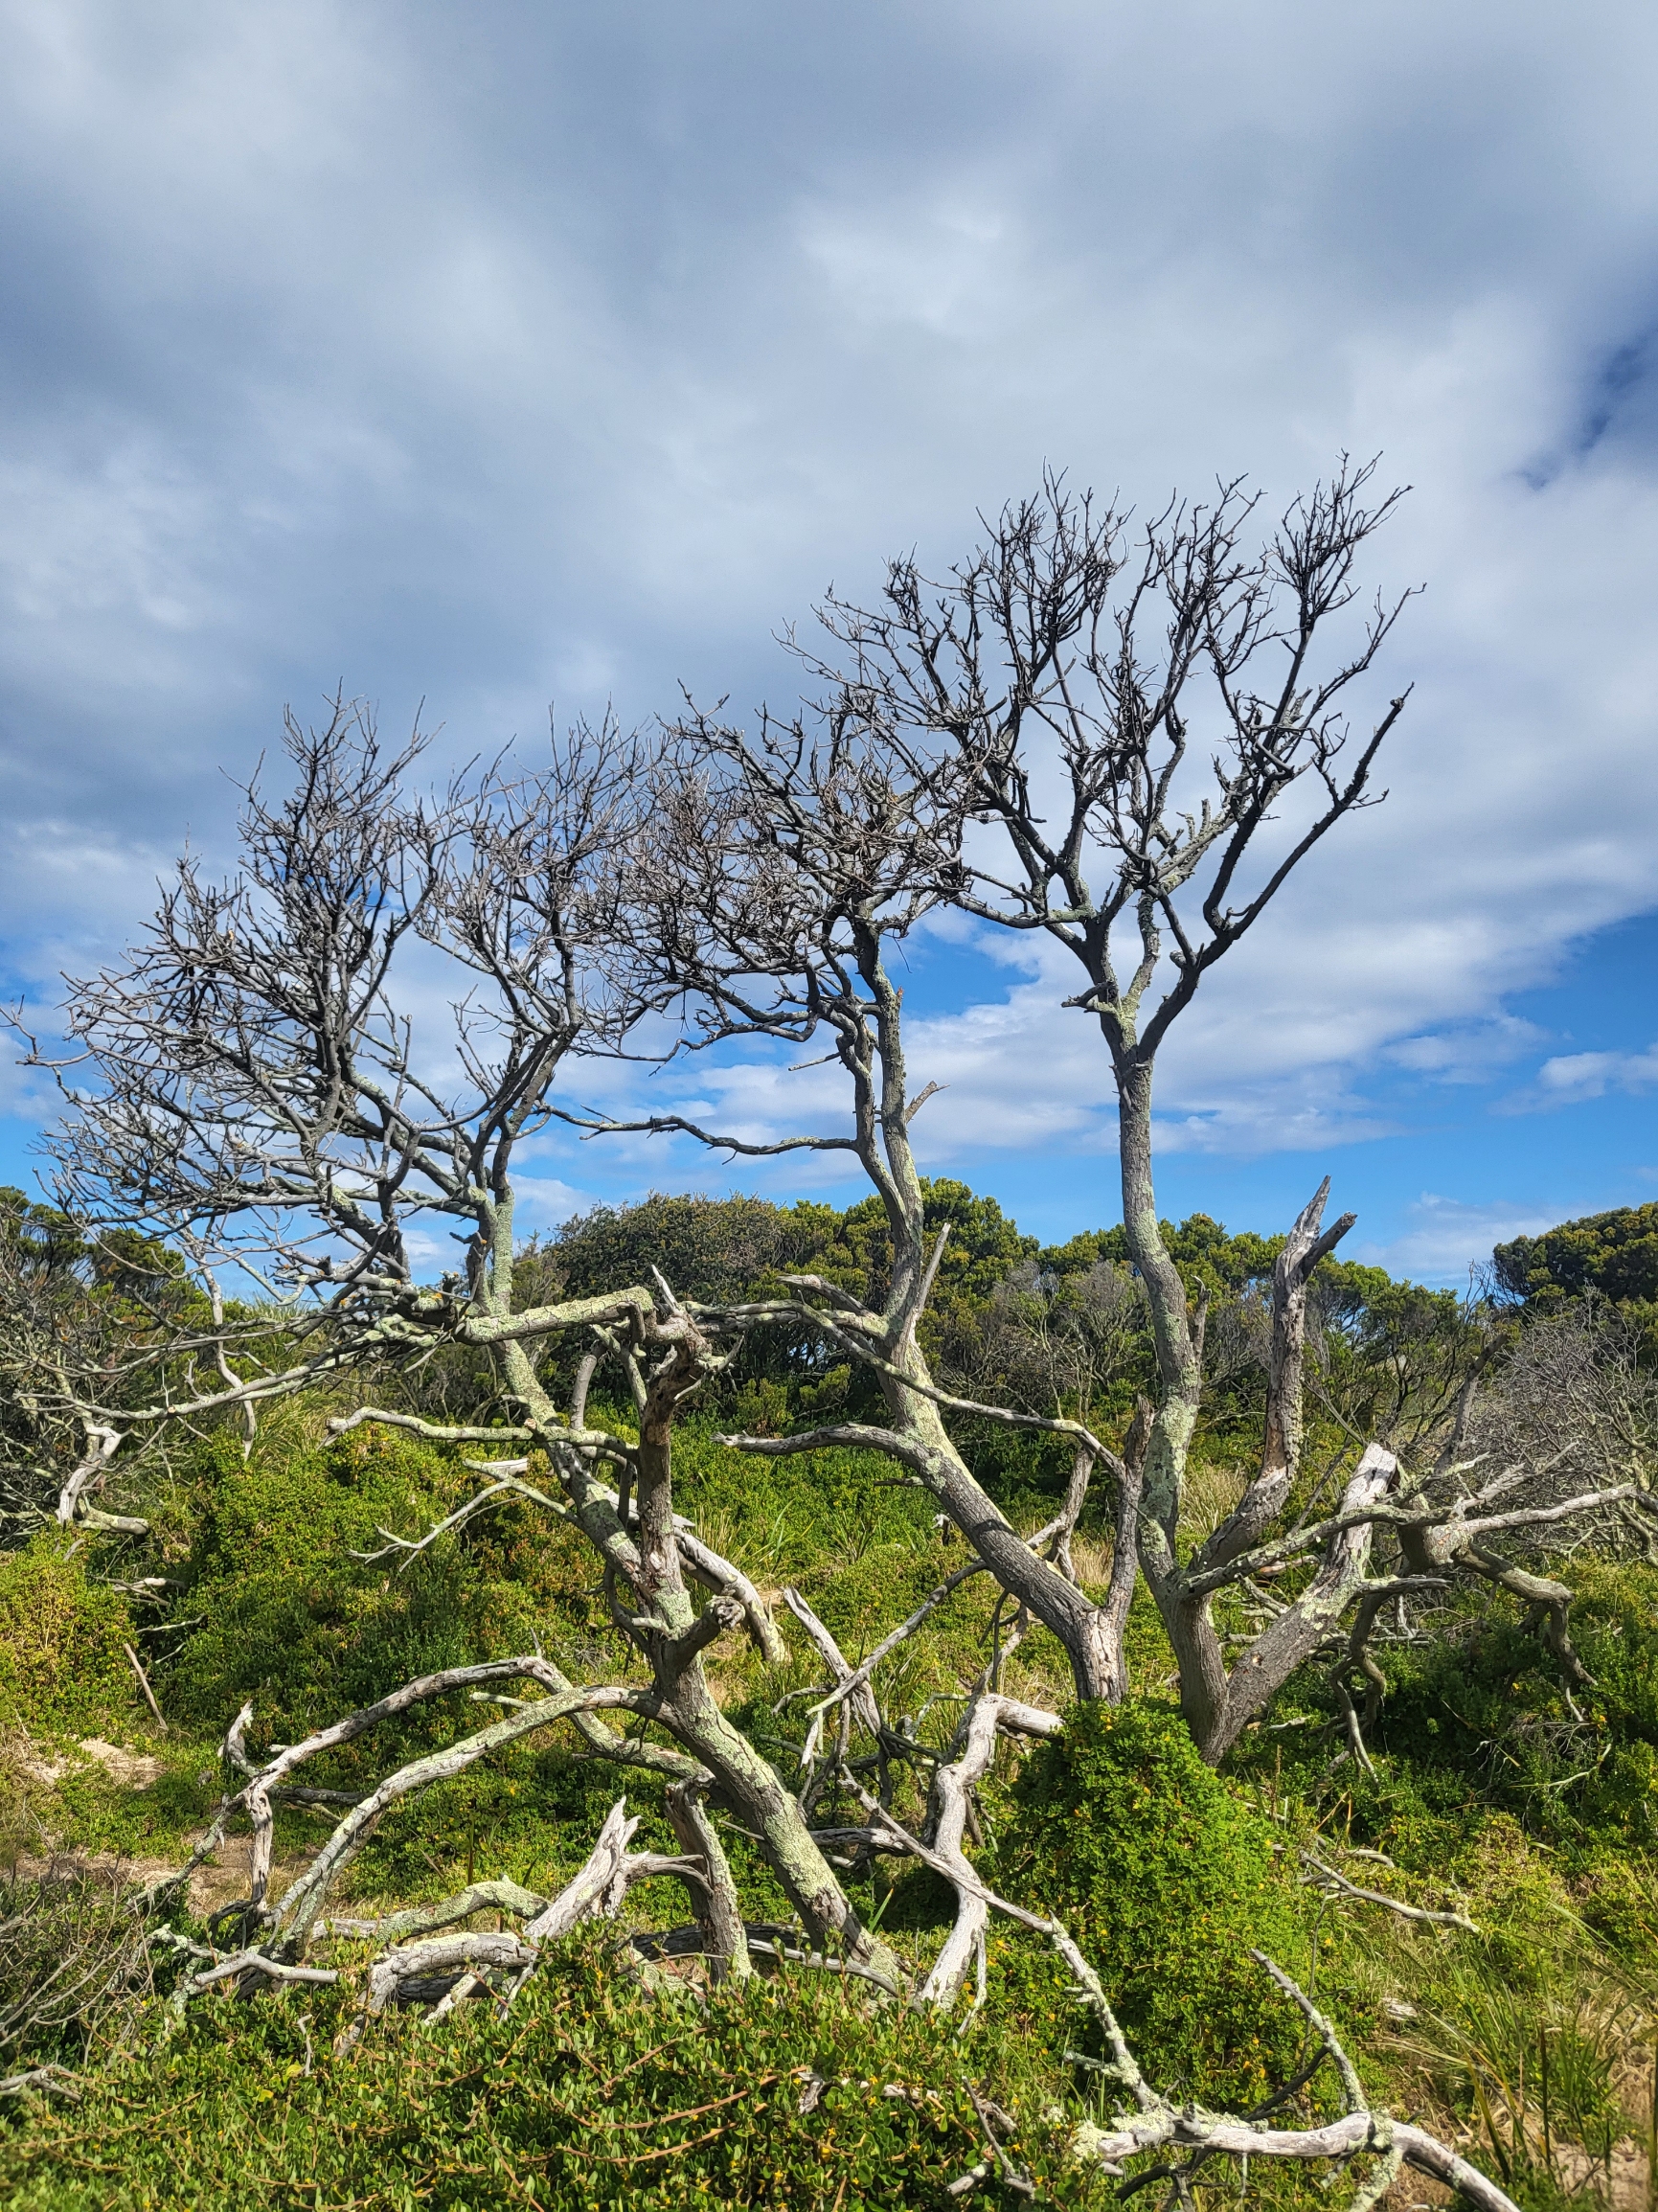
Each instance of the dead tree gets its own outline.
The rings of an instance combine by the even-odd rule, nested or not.
[[[508,1426],[456,1428],[366,1406],[337,1423],[389,1422],[439,1443],[546,1453],[556,1482],[545,1489],[501,1469],[447,1528],[514,1494],[579,1531],[599,1555],[614,1625],[647,1668],[648,1688],[569,1685],[432,1761],[400,1771],[346,1814],[297,1892],[267,1899],[270,1810],[299,1761],[370,1730],[388,1711],[463,1687],[460,1679],[416,1684],[248,1772],[223,1813],[253,1822],[256,1874],[244,1914],[261,1956],[296,1972],[329,1890],[386,1805],[526,1732],[570,1718],[589,1753],[650,1767],[670,1782],[670,1816],[702,1863],[710,1931],[740,1970],[740,1922],[703,1799],[712,1794],[762,1846],[813,1938],[889,1982],[897,1973],[886,1944],[864,1929],[787,1788],[717,1704],[703,1661],[717,1638],[745,1628],[775,1657],[778,1634],[749,1579],[701,1542],[673,1508],[672,1434],[677,1407],[727,1356],[663,1285],[523,1308],[515,1300],[514,1154],[548,1120],[556,1072],[571,1054],[619,1050],[644,1007],[610,956],[621,931],[622,867],[646,789],[641,750],[613,729],[578,733],[534,774],[496,767],[429,803],[407,795],[419,743],[388,757],[363,717],[342,707],[321,734],[287,731],[296,788],[277,804],[252,791],[243,813],[243,874],[216,886],[187,862],[128,964],[73,988],[68,1023],[79,1054],[58,1069],[73,1108],[57,1147],[63,1202],[80,1217],[210,1246],[269,1287],[266,1331],[286,1334],[286,1357],[261,1371],[180,1377],[168,1365],[148,1402],[75,1402],[77,1415],[113,1430],[186,1422],[461,1344],[490,1356],[514,1417]],[[638,1435],[613,1435],[586,1418],[587,1360],[570,1406],[556,1404],[537,1369],[538,1352],[568,1332],[588,1332],[634,1379]],[[418,1031],[404,1008],[406,953],[446,961],[465,988],[452,1036]],[[421,1280],[410,1235],[416,1225],[451,1227],[465,1258],[435,1285]],[[619,1708],[666,1734],[670,1745],[625,1743],[593,1716]],[[533,1655],[466,1678],[548,1678]]]
[[[148,1528],[143,1517],[109,1511],[108,1487],[117,1451],[129,1445],[118,1479],[128,1488],[133,1462],[154,1457],[161,1440],[151,1432],[134,1437],[124,1418],[127,1404],[146,1394],[159,1362],[170,1361],[181,1380],[194,1362],[216,1363],[245,1332],[189,1284],[180,1256],[129,1236],[85,1237],[62,1212],[29,1202],[19,1191],[0,1191],[0,1516],[23,1531],[47,1520],[102,1534],[142,1538]],[[93,1404],[112,1409],[101,1419]]]
[[[891,974],[892,951],[936,901],[958,837],[963,787],[953,764],[912,774],[884,748],[856,697],[837,698],[817,730],[766,720],[755,739],[708,716],[682,721],[660,769],[634,869],[633,987],[680,1016],[685,1049],[761,1038],[805,1051],[820,1044],[848,1078],[850,1115],[842,1131],[755,1140],[664,1112],[634,1120],[570,1117],[591,1134],[629,1130],[686,1134],[732,1157],[851,1153],[881,1199],[890,1238],[890,1275],[878,1310],[811,1275],[782,1276],[788,1296],[700,1312],[709,1327],[802,1326],[874,1372],[886,1404],[884,1423],[838,1422],[784,1439],[730,1438],[739,1448],[774,1456],[851,1444],[891,1454],[927,1488],[1013,1601],[1061,1639],[1080,1696],[1117,1698],[1123,1691],[1122,1630],[1134,1573],[1130,1543],[1109,1604],[1097,1606],[1041,1545],[1064,1545],[1081,1507],[1090,1470],[1102,1458],[1125,1486],[1129,1473],[1083,1425],[962,1400],[937,1387],[917,1334],[943,1248],[925,1238],[923,1195],[909,1130],[935,1086],[912,1091],[902,1039],[901,990]],[[945,1425],[950,1410],[1072,1437],[1080,1454],[1065,1513],[1036,1539],[1022,1539],[972,1472]]]
[[[60,1152],[64,1197],[93,1226],[193,1241],[261,1270],[273,1295],[261,1323],[292,1356],[206,1377],[163,1364],[155,1396],[134,1408],[92,1397],[66,1402],[86,1424],[161,1426],[462,1344],[496,1359],[515,1418],[509,1425],[441,1425],[370,1404],[333,1425],[381,1424],[480,1449],[486,1483],[436,1530],[387,1534],[387,1552],[412,1555],[503,1496],[521,1497],[582,1535],[602,1567],[612,1620],[639,1665],[630,1679],[573,1682],[534,1652],[446,1670],[404,1684],[289,1746],[252,1747],[249,1711],[232,1724],[224,1748],[234,1780],[198,1849],[212,1853],[236,1820],[252,1830],[248,1897],[215,1920],[225,1947],[163,1933],[186,1963],[180,2000],[221,1985],[300,1987],[339,1978],[317,1948],[332,1933],[363,1931],[329,1918],[331,1895],[388,1811],[557,1725],[573,1729],[582,1751],[661,1780],[679,1853],[629,1851],[633,1826],[619,1803],[587,1861],[557,1898],[474,1884],[374,1930],[367,2012],[415,1996],[439,2011],[492,1988],[508,2002],[548,1940],[582,1918],[613,1909],[631,1882],[667,1876],[685,1886],[716,1971],[746,1971],[752,1950],[798,1954],[745,1922],[711,1808],[758,1838],[815,1946],[806,1961],[899,1995],[908,1978],[891,1947],[861,1924],[797,1794],[720,1709],[704,1666],[719,1638],[745,1629],[770,1656],[779,1649],[753,1583],[701,1541],[674,1508],[674,1418],[744,1326],[800,1318],[856,1354],[880,1380],[887,1425],[844,1425],[756,1449],[870,1442],[912,1470],[962,1525],[974,1557],[856,1669],[798,1600],[794,1608],[833,1676],[817,1717],[860,1715],[881,1752],[904,1750],[879,1707],[875,1670],[968,1575],[987,1573],[1062,1638],[1085,1695],[1122,1689],[1122,1622],[1134,1581],[1130,1539],[1148,1421],[1119,1458],[1079,1423],[980,1406],[941,1392],[916,1340],[940,1252],[924,1237],[898,994],[882,951],[938,898],[964,795],[954,767],[897,784],[869,743],[861,706],[813,748],[800,732],[769,732],[760,745],[693,723],[654,773],[609,731],[557,750],[541,775],[515,778],[497,768],[429,807],[405,796],[414,753],[382,756],[371,728],[343,714],[319,737],[289,731],[298,786],[277,806],[252,793],[243,824],[247,865],[226,887],[183,869],[148,937],[125,966],[75,989],[69,1026],[80,1048]],[[513,1163],[518,1149],[557,1108],[553,1089],[570,1055],[624,1047],[643,1013],[681,1003],[703,1040],[744,1034],[806,1044],[825,1036],[852,1083],[849,1135],[784,1141],[852,1152],[886,1203],[893,1261],[880,1311],[797,1278],[788,1298],[731,1311],[688,1310],[662,1281],[521,1308],[514,1298]],[[930,1814],[920,1836],[846,1759],[847,1730],[837,1717],[831,1756],[844,1787],[861,1797],[867,1847],[919,1857],[957,1887],[961,1912],[920,2001],[947,2003],[977,1954],[987,1912],[1004,1911],[1049,1936],[1113,2033],[1105,1994],[1064,1928],[979,1883],[965,1852],[969,1794],[1002,1734],[1053,1735],[1059,1720],[1001,1694],[994,1663],[972,1684],[958,1743],[933,1757]],[[944,1418],[953,1408],[1066,1436],[1079,1448],[1066,1507],[1048,1530],[1019,1537],[951,1443]],[[359,1796],[304,1778],[343,1746],[432,1701],[460,1695],[501,1707],[481,1728],[396,1767]],[[1081,2149],[1110,2158],[1163,2145],[1321,2156],[1381,2147],[1378,2115],[1301,2150],[1133,2091],[1145,2123]],[[1111,1468],[1119,1491],[1120,1542],[1107,1600],[1097,1606],[1040,1549],[1074,1526],[1091,1465]],[[418,1034],[400,1008],[398,959],[408,946],[458,965],[471,990],[451,1045]],[[280,1896],[271,1896],[275,1811],[285,1801],[337,1810],[331,1834]],[[587,1392],[598,1357],[619,1364],[633,1396],[636,1432],[614,1432],[591,1419]],[[433,1287],[417,1270],[416,1224],[451,1222],[464,1238],[464,1264]],[[567,1405],[554,1401],[536,1353],[555,1335],[588,1332]],[[1329,1559],[1359,1540],[1376,1516],[1351,1509],[1306,1538]],[[466,1925],[484,1908],[521,1924],[509,1933]],[[1315,1222],[1286,1263],[1286,1281],[1316,1242]]]
[[[1343,819],[1375,800],[1371,779],[1379,749],[1406,704],[1396,696],[1355,741],[1341,713],[1346,694],[1371,672],[1406,602],[1377,602],[1351,643],[1331,653],[1329,630],[1356,599],[1359,558],[1400,494],[1366,504],[1373,468],[1343,465],[1332,482],[1295,503],[1259,550],[1244,542],[1256,502],[1232,484],[1208,508],[1173,504],[1130,545],[1124,518],[1048,480],[1041,496],[1003,512],[981,549],[934,585],[907,559],[894,563],[874,611],[832,598],[821,614],[830,643],[802,656],[842,716],[852,716],[915,784],[953,777],[963,833],[934,880],[956,908],[998,926],[1046,933],[1078,960],[1083,988],[1067,1003],[1098,1020],[1115,1076],[1124,1219],[1128,1251],[1148,1303],[1160,1384],[1136,1499],[1138,1553],[1178,1662],[1183,1710],[1204,1755],[1217,1761],[1297,1667],[1329,1644],[1351,1608],[1374,1593],[1373,1531],[1388,1518],[1418,1571],[1458,1565],[1488,1573],[1481,1550],[1451,1528],[1467,1508],[1445,1466],[1436,1494],[1374,1442],[1351,1470],[1337,1514],[1262,1552],[1296,1491],[1302,1424],[1305,1315],[1308,1278],[1353,1220],[1323,1224],[1327,1181],[1294,1224],[1275,1270],[1268,1405],[1260,1467],[1236,1509],[1189,1559],[1180,1550],[1186,1471],[1203,1389],[1201,1326],[1159,1227],[1153,1177],[1153,1081],[1159,1049],[1211,969],[1252,929],[1298,867]],[[1254,1586],[1268,1624],[1232,1654],[1213,1610],[1216,1593],[1261,1571],[1268,1556],[1277,1574],[1295,1566],[1286,1599]],[[1605,1499],[1586,1493],[1573,1510],[1595,1511]]]

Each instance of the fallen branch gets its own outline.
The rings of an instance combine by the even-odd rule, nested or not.
[[[146,1701],[163,1736],[168,1733],[168,1724],[161,1714],[147,1675],[131,1643],[124,1642],[122,1648],[135,1676]]]
[[[1364,2151],[1378,2155],[1385,2170],[1395,2156],[1464,2196],[1480,2212],[1519,2212],[1511,2198],[1447,2146],[1419,2128],[1362,2106],[1362,2086],[1332,2027],[1291,1980],[1261,1953],[1252,1953],[1313,2023],[1342,2081],[1344,2096],[1360,2104],[1335,2122],[1310,2130],[1270,2130],[1230,2115],[1210,2113],[1194,2104],[1177,2107],[1148,2084],[1135,2061],[1099,1977],[1061,1922],[1037,1914],[996,1895],[965,1866],[925,1846],[863,1791],[858,1791],[872,1816],[917,1859],[987,1905],[1048,1939],[1076,1978],[1079,1999],[1094,2013],[1111,2056],[1090,2064],[1126,2088],[1138,2110],[1116,2116],[1106,2129],[1085,2121],[1072,2139],[1075,2156],[1117,2175],[1128,2159],[1169,2144],[1200,2155],[1262,2156],[1302,2161],[1345,2160]],[[1373,2204],[1368,2183],[1360,2201]]]
[[[281,1982],[333,1985],[341,1978],[338,1970],[323,1969],[291,1964],[275,1959],[254,1947],[249,1947],[206,1968],[191,1977],[194,1990],[201,1990],[219,1980],[250,1973]]]
[[[613,1918],[629,1889],[641,1880],[666,1875],[679,1879],[701,1896],[709,1885],[700,1860],[626,1850],[639,1824],[621,1798],[609,1812],[587,1860],[555,1899],[542,1901],[510,1883],[478,1885],[436,1909],[452,1919],[493,1900],[482,1898],[482,1891],[497,1891],[510,1910],[534,1904],[521,1933],[473,1932],[443,1935],[387,1950],[370,1968],[367,2016],[378,2014],[393,2002],[436,2000],[436,2020],[471,1995],[482,1994],[491,1974],[511,1973],[514,1978],[507,1998],[509,2003],[538,1962],[542,1949],[592,1917]],[[418,1914],[395,1916],[393,1925],[416,1921]]]
[[[778,1940],[763,1938],[749,1934],[746,1947],[753,1952],[806,1966],[811,1970],[842,1974],[867,1980],[894,1998],[901,1994],[893,1982],[877,1971],[853,1960],[800,1950]]]
[[[1318,1880],[1331,1884],[1338,1893],[1358,1901],[1385,1907],[1402,1918],[1419,1923],[1451,1926],[1475,1934],[1480,1932],[1475,1923],[1462,1912],[1434,1910],[1411,1905],[1390,1896],[1356,1884],[1304,1848],[1300,1854],[1303,1864],[1313,1869]]]
[[[65,2068],[49,2064],[0,2079],[0,2097],[26,2097],[38,2094],[55,2095],[78,2103],[82,2093],[81,2080]]]
[[[999,1732],[1053,1737],[1064,1725],[1058,1716],[988,1692],[976,1699],[964,1721],[964,1749],[954,1762],[938,1767],[933,1780],[931,1813],[936,1859],[958,1888],[957,1920],[919,1993],[917,2004],[948,2005],[959,1994],[984,1939],[989,1906],[963,1849],[973,1786],[990,1770]]]
[[[483,1910],[493,1910],[528,1920],[545,1907],[549,1900],[506,1878],[472,1883],[465,1891],[428,1906],[417,1906],[375,1920],[357,1920],[336,1917],[318,1923],[317,1935],[390,1944],[436,1932]]]
[[[470,1932],[444,1936],[397,1949],[372,1964],[369,1975],[367,2012],[373,2018],[393,2003],[446,2000],[458,1981],[469,1979],[482,1983],[488,1973],[509,1971],[522,1975],[536,1964],[538,1949],[511,1932]]]
[[[556,1695],[510,1716],[446,1748],[408,1764],[386,1779],[341,1821],[313,1862],[280,1900],[272,1918],[285,1944],[303,1951],[329,1889],[365,1843],[386,1809],[406,1795],[459,1775],[482,1757],[579,1710],[641,1706],[641,1694],[619,1686],[603,1686]]]

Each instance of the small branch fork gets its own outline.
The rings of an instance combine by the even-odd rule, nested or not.
[[[910,1733],[890,1724],[873,1687],[877,1668],[967,1582],[989,1568],[975,1557],[947,1578],[854,1669],[847,1660],[833,1635],[797,1590],[784,1588],[784,1601],[829,1669],[834,1683],[808,1710],[806,1735],[797,1757],[803,1779],[798,1800],[808,1813],[829,1779],[847,1769],[852,1723],[862,1726],[874,1743],[874,1763],[879,1770],[878,1802],[888,1804],[891,1791],[890,1764],[931,1761],[937,1773],[929,1832],[945,1816],[938,1790],[951,1790],[947,1777],[956,1772]],[[959,1753],[974,1713],[999,1709],[1007,1731],[1050,1735],[1061,1725],[1056,1716],[1039,1714],[1010,1698],[985,1698],[994,1688],[999,1663],[1015,1650],[1029,1623],[1020,1613],[1004,1639],[999,1630],[1006,1598],[998,1603],[988,1635],[995,1647],[991,1659],[970,1694],[967,1716],[955,1743]],[[984,1771],[981,1765],[964,1770],[958,1792],[965,1825],[970,1821],[970,1790]],[[821,1839],[836,1838],[869,1847],[874,1839],[868,1829],[814,1831]],[[1052,1536],[1057,1523],[1051,1523],[1025,1540],[1033,1549]],[[823,1742],[826,1721],[839,1715],[833,1744],[825,1751]]]
[[[836,1686],[810,1709],[810,1730],[801,1755],[803,1766],[815,1756],[825,1716],[844,1704],[859,1700],[859,1718],[866,1718],[861,1701],[878,1666],[920,1628],[966,1582],[988,1569],[983,1560],[973,1559],[939,1585],[904,1622],[898,1625],[854,1670],[850,1667],[814,1614],[807,1623],[808,1609],[793,1589],[784,1590],[784,1599],[837,1675]],[[867,1702],[876,1734],[884,1726],[873,1696]],[[1033,1543],[1050,1532],[1040,1531]]]

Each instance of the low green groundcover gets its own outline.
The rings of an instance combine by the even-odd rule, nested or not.
[[[837,1984],[790,1979],[713,1993],[705,2006],[647,1995],[618,1965],[603,1937],[588,1935],[538,1975],[505,2020],[482,2003],[435,2030],[412,2015],[374,2021],[353,2050],[332,2053],[350,2001],[330,1991],[202,2004],[172,2041],[90,2075],[82,2103],[22,2113],[0,2142],[0,2198],[16,2212],[215,2212],[257,2204],[341,2212],[484,2212],[484,2208],[784,2206],[851,2212],[949,2206],[948,2184],[980,2161],[986,2138],[970,2092],[1011,2094],[1004,2081],[985,2085],[986,2054],[943,2023],[899,2009],[874,2017]],[[1066,2164],[1067,2127],[1022,2111],[1011,2149],[1044,2203],[1086,2204],[1104,2187]],[[994,2180],[973,2201],[1014,2202]]]

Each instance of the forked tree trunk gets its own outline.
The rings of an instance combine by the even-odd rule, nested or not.
[[[1200,1405],[1201,1361],[1182,1280],[1164,1242],[1155,1200],[1151,1148],[1152,1067],[1136,1054],[1119,1061],[1120,1129],[1124,1219],[1129,1255],[1144,1283],[1151,1314],[1161,1387],[1150,1433],[1138,1521],[1139,1556],[1176,1659],[1183,1715],[1205,1760],[1217,1765],[1289,1676],[1327,1640],[1365,1582],[1372,1542],[1369,1527],[1347,1530],[1329,1541],[1307,1588],[1246,1646],[1230,1670],[1213,1614],[1214,1587],[1202,1580],[1247,1552],[1269,1533],[1289,1497],[1300,1451],[1306,1293],[1311,1272],[1353,1223],[1350,1214],[1322,1228],[1328,1177],[1298,1218],[1275,1265],[1267,1401],[1261,1467],[1238,1504],[1185,1565],[1180,1559],[1179,1539],[1186,1473]],[[1370,1447],[1348,1484],[1341,1510],[1351,1514],[1378,1501],[1397,1479],[1397,1462],[1377,1445]]]
[[[882,1939],[866,1929],[807,1826],[806,1819],[768,1761],[726,1717],[709,1685],[701,1654],[720,1608],[734,1624],[742,1610],[734,1599],[718,1599],[700,1612],[686,1585],[675,1529],[672,1500],[672,1424],[678,1402],[701,1372],[688,1357],[681,1372],[676,1356],[655,1374],[640,1418],[636,1544],[610,1503],[572,1466],[571,1488],[578,1519],[602,1558],[633,1587],[643,1608],[630,1629],[651,1666],[657,1719],[709,1775],[714,1799],[761,1839],[769,1864],[816,1940],[839,1942],[849,1958],[897,1988],[902,1978],[898,1960]],[[569,1455],[557,1439],[566,1428],[520,1343],[503,1346],[505,1379],[552,1453]],[[688,1831],[698,1824],[685,1813]]]

